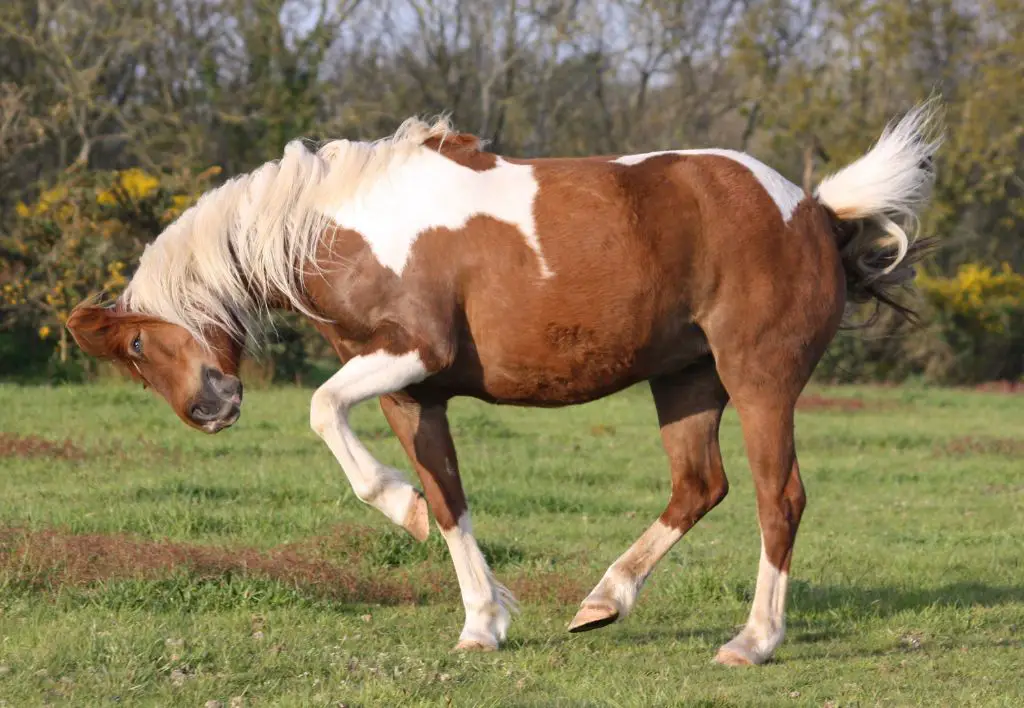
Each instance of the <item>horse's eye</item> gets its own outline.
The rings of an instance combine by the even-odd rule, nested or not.
[[[142,344],[140,336],[136,336],[131,344],[132,350],[137,354],[141,354],[142,350]]]

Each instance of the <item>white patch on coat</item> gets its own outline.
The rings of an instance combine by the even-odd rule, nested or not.
[[[475,216],[487,216],[515,227],[536,255],[541,276],[547,278],[552,274],[541,248],[536,229],[534,205],[539,188],[532,166],[508,163],[500,158],[492,169],[478,172],[459,164],[435,151],[423,148],[394,168],[386,179],[378,180],[352,197],[323,207],[338,225],[361,234],[380,263],[400,276],[407,263],[413,246],[422,232],[437,228],[460,230]]]
[[[690,150],[663,151],[619,157],[614,162],[625,165],[636,165],[652,157],[668,154],[683,155],[708,155],[724,157],[739,163],[750,171],[777,205],[784,222],[788,222],[797,206],[807,196],[800,187],[788,180],[775,170],[748,154],[728,149],[700,149]]]

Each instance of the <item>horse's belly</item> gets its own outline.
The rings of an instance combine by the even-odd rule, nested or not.
[[[565,405],[589,401],[615,392],[645,377],[636,373],[635,358],[632,352],[620,351],[577,356],[553,354],[539,361],[526,357],[503,356],[481,362],[481,386],[485,395],[499,401],[529,405]]]
[[[459,393],[504,403],[541,406],[561,406],[587,402],[609,395],[648,378],[681,370],[708,351],[706,341],[697,328],[689,323],[679,326],[659,322],[657,327],[600,331],[592,331],[578,325],[548,325],[544,331],[531,336],[506,330],[496,337],[469,340],[461,350],[453,372],[458,380]]]

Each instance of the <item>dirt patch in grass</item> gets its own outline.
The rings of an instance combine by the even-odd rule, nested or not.
[[[1014,381],[1004,380],[979,384],[974,387],[974,390],[982,392],[1002,393],[1007,394],[1024,394],[1024,382],[1020,381]]]
[[[941,445],[936,452],[941,455],[956,457],[981,454],[1011,457],[1020,459],[1024,458],[1024,440],[1011,438],[978,438],[970,436],[955,438]]]
[[[0,571],[23,584],[38,590],[55,590],[68,586],[87,586],[106,581],[134,579],[156,580],[184,570],[195,580],[208,580],[231,576],[256,577],[284,582],[332,599],[387,604],[416,602],[424,588],[424,579],[418,579],[416,584],[372,577],[305,554],[295,546],[262,551],[251,548],[229,548],[165,541],[153,541],[112,534],[71,534],[53,530],[32,531],[6,530],[0,536]]]
[[[12,433],[0,433],[0,458],[36,458],[40,457],[73,460],[85,459],[85,452],[69,440],[53,441],[34,435],[24,436]]]
[[[567,570],[562,572],[550,571],[523,572],[506,579],[500,577],[520,602],[545,603],[574,606],[580,603],[588,594],[599,578],[593,579],[589,582],[582,581],[577,571]]]
[[[116,580],[158,580],[183,572],[198,582],[234,577],[248,577],[276,581],[296,588],[313,597],[337,601],[392,605],[459,601],[459,592],[454,570],[447,559],[442,562],[420,562],[402,567],[379,567],[360,562],[364,551],[381,532],[370,527],[346,526],[328,536],[309,539],[264,550],[246,547],[223,547],[136,538],[118,534],[76,534],[55,530],[0,529],[0,578],[34,590],[51,593],[65,587],[85,587]],[[534,571],[514,573],[503,579],[519,600],[530,602],[576,603],[590,590],[568,572]],[[330,558],[343,552],[343,564]]]
[[[797,402],[797,410],[814,411],[832,410],[839,411],[855,411],[864,410],[867,406],[864,400],[857,398],[840,398],[828,397],[815,394],[808,394],[800,397]]]
[[[56,441],[47,439],[40,436],[0,432],[0,458],[18,458],[22,459],[43,458],[79,461],[89,458],[104,457],[113,457],[121,459],[135,459],[140,455],[179,462],[181,458],[180,451],[169,449],[154,441],[141,437],[136,441],[122,443],[114,441],[85,449],[70,439]]]

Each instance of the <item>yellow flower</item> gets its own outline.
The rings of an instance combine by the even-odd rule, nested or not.
[[[45,326],[40,327],[38,331],[39,337],[42,339],[46,339],[49,335],[51,331],[49,326],[43,325]]]
[[[158,189],[160,184],[157,178],[136,167],[118,172],[116,180],[118,185],[131,200],[139,200],[149,196]],[[99,192],[96,197],[97,204],[110,206],[117,202],[116,192],[112,189]]]
[[[962,266],[953,278],[932,277],[922,273],[918,281],[922,291],[938,310],[970,321],[991,332],[1000,333],[1006,330],[1007,312],[1024,304],[1024,276],[1013,271],[1006,262],[998,272],[974,263],[970,263]]]

